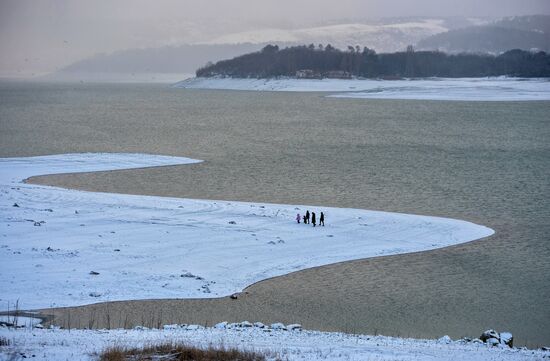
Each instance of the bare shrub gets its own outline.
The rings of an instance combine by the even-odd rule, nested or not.
[[[9,346],[10,344],[10,340],[5,337],[0,337],[0,346]]]
[[[167,343],[160,345],[129,349],[118,346],[111,347],[103,352],[100,357],[100,361],[142,361],[156,359],[179,361],[265,361],[265,355],[256,352],[239,350],[235,348],[215,347],[210,346],[206,349],[179,344]]]

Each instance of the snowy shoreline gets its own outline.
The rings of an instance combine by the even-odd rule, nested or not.
[[[23,183],[24,179],[34,175],[124,169],[196,163],[201,161],[185,158],[138,154],[84,153],[21,158],[0,158],[0,255],[4,261],[1,268],[0,288],[9,291],[0,296],[1,310],[19,300],[20,308],[29,309],[80,305],[100,302],[135,299],[212,298],[231,295],[256,282],[308,268],[357,259],[429,250],[480,239],[495,233],[490,228],[459,220],[435,217],[352,209],[259,203],[201,200],[87,192]],[[326,212],[328,226],[315,228],[294,222],[296,213],[304,213],[306,209]]]
[[[474,361],[497,360],[538,360],[548,357],[548,351],[512,348],[502,345],[492,347],[479,341],[458,340],[453,341],[447,335],[435,340],[402,338],[328,332],[278,329],[271,327],[256,327],[249,323],[247,327],[216,327],[206,328],[196,325],[168,325],[161,329],[151,329],[139,327],[129,330],[124,329],[104,330],[79,330],[22,328],[18,329],[0,327],[0,337],[8,341],[10,345],[0,347],[0,360],[10,360],[14,357],[21,357],[43,360],[97,360],[100,353],[107,348],[115,346],[131,348],[170,343],[182,343],[203,348],[211,346],[218,347],[233,347],[243,350],[252,350],[266,354],[268,360],[340,360],[344,361],[375,360],[418,360],[422,361],[435,360],[470,360]]]
[[[174,84],[174,88],[261,91],[310,92],[323,92],[336,93],[327,96],[339,98],[382,99],[427,100],[471,101],[525,101],[550,100],[550,79],[544,78],[534,78],[530,79],[502,77],[484,78],[439,78],[392,80],[358,79],[312,79],[278,78],[263,79],[247,78],[228,78],[214,77],[212,78],[189,78]]]

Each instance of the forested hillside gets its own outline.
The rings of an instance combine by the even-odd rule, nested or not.
[[[533,52],[518,50],[511,50],[498,56],[486,54],[447,54],[436,51],[416,51],[411,47],[402,52],[379,54],[369,48],[349,47],[345,52],[329,45],[325,47],[312,45],[308,46],[298,46],[281,49],[274,45],[268,45],[260,51],[239,56],[230,60],[224,60],[201,68],[196,71],[197,77],[210,77],[215,76],[267,78],[281,76],[293,76],[313,78],[332,77],[348,77],[352,76],[372,78],[387,77],[482,77],[489,76],[550,77],[550,55],[544,52]]]

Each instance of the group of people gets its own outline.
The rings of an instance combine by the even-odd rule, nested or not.
[[[296,220],[298,224],[299,224],[302,219],[304,224],[309,224],[310,222],[310,216],[311,218],[311,224],[315,227],[317,223],[316,224],[317,221],[315,212],[311,212],[311,215],[308,209],[303,217],[298,213],[296,216]],[[325,217],[323,212],[320,213],[319,221],[319,225],[325,226]]]

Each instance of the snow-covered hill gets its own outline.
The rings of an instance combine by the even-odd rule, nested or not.
[[[417,45],[419,49],[438,50],[454,53],[467,52],[478,52],[501,53],[513,49],[550,51],[550,15],[538,15],[534,16],[522,16],[505,18],[491,23],[465,27],[457,29],[453,29],[446,32],[434,34],[419,41]]]
[[[379,52],[391,52],[405,49],[407,45],[414,44],[423,38],[449,30],[442,19],[427,19],[422,20],[399,22],[383,24],[353,23],[347,23],[315,27],[292,29],[277,29],[273,28],[227,34],[205,42],[209,44],[275,43],[318,44],[330,44],[339,48],[345,48],[349,45],[354,46],[358,45],[376,49]]]

